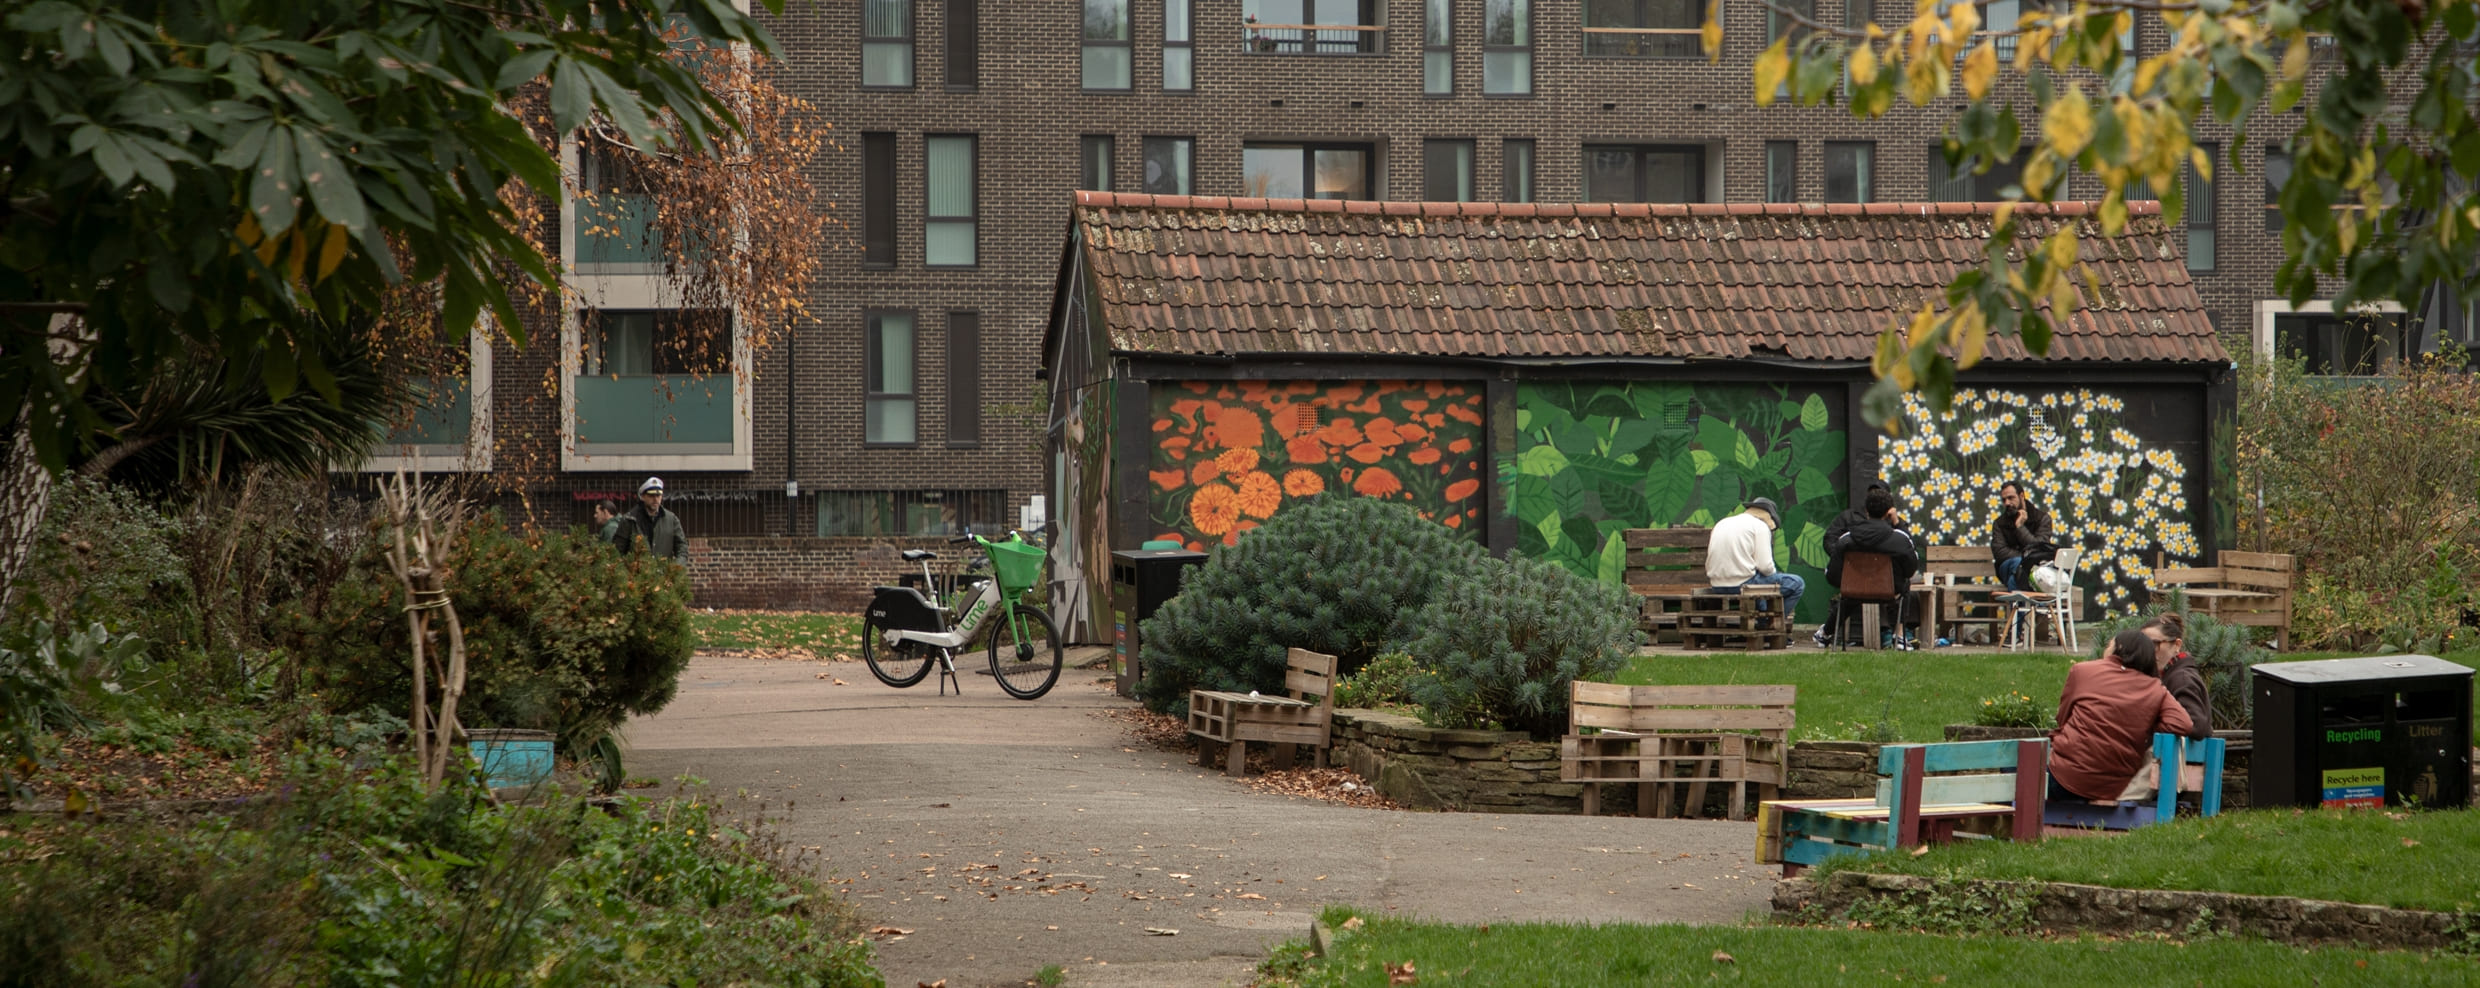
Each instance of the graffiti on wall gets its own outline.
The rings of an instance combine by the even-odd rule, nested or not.
[[[1820,589],[1802,603],[1803,620],[1821,620],[1826,598],[1824,532],[1834,516],[1847,507],[1846,433],[1825,393],[1779,385],[1632,382],[1624,383],[1527,383],[1517,393],[1517,452],[1501,469],[1518,530],[1518,550],[1606,582],[1623,583],[1625,556],[1622,529],[1710,524],[1735,512],[1750,497],[1771,497],[1784,509],[1774,546],[1777,567],[1802,576]]]
[[[1148,470],[1153,539],[1176,540],[1199,552],[1214,544],[1230,545],[1292,501],[1333,492],[1407,502],[1426,517],[1480,539],[1482,389],[1477,382],[1399,381],[1177,382],[1152,388],[1154,448]]]
[[[2189,465],[2168,449],[2144,441],[2124,423],[2126,403],[2117,396],[2088,389],[2033,392],[1967,387],[1956,392],[1950,411],[1936,414],[1918,396],[1905,395],[1902,437],[1880,436],[1879,453],[1886,483],[1909,501],[1914,533],[1928,543],[1987,545],[2001,484],[2014,479],[2030,486],[2035,503],[2050,511],[2059,545],[2085,547],[2075,569],[2092,602],[2108,613],[2132,611],[2146,600],[2143,585],[2157,551],[2189,560],[2201,553],[2189,497]]]

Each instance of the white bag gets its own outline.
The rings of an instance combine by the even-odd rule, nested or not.
[[[2072,586],[2072,576],[2050,563],[2042,563],[2033,569],[2030,580],[2035,589],[2043,593],[2054,595],[2068,593]]]

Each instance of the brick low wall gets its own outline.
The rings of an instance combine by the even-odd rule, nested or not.
[[[865,537],[757,537],[691,538],[690,569],[694,606],[723,608],[830,611],[856,614],[867,602],[872,586],[894,584],[903,573],[919,573],[919,564],[905,564],[898,553],[909,548],[933,549],[945,554],[960,547],[949,547],[944,536],[913,538]],[[935,573],[949,560],[943,558],[932,563]]]
[[[1426,726],[1411,716],[1369,710],[1345,709],[1334,712],[1333,761],[1372,782],[1382,794],[1413,808],[1478,812],[1579,814],[1581,784],[1559,782],[1559,745],[1535,740],[1520,732],[1439,729]]]

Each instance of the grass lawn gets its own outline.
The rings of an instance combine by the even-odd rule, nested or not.
[[[1586,986],[1737,983],[1769,985],[1883,983],[1979,985],[2034,984],[2123,985],[2296,985],[2319,984],[2467,985],[2480,976],[2480,962],[2457,956],[2330,949],[2307,950],[2256,941],[2208,940],[2193,942],[1976,938],[1803,928],[1524,924],[1478,927],[1371,918],[1363,928],[1339,936],[1328,959],[1299,965],[1296,947],[1279,948],[1267,970],[1303,986]],[[1390,972],[1409,962],[1411,979],[1390,980]]]
[[[743,650],[782,658],[858,659],[859,615],[819,613],[693,609],[689,617],[698,650]]]
[[[2117,887],[2286,895],[2411,909],[2454,911],[2480,908],[2480,812],[2457,810],[2415,812],[2268,809],[2230,812],[2213,818],[2184,820],[2107,837],[2058,838],[2035,843],[1969,841],[1931,847],[1927,854],[1883,853],[1835,859],[1817,869],[1816,876],[1847,870],[1932,876],[2067,882]]]
[[[1670,685],[1727,684],[1789,684],[1798,687],[1794,740],[1877,739],[1876,727],[1882,723],[1892,728],[1892,740],[1919,742],[1942,741],[1945,724],[1970,723],[1982,700],[2008,691],[2021,692],[2053,706],[2073,657],[2055,653],[1829,652],[1796,648],[1784,651],[1723,655],[1653,655],[1637,657],[1617,680],[1624,683]]]

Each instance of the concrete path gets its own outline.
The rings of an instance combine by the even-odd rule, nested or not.
[[[1072,985],[1240,985],[1269,946],[1304,935],[1318,908],[1331,902],[1465,923],[1533,920],[1730,923],[1767,906],[1773,872],[1750,862],[1754,830],[1750,823],[1376,811],[1262,793],[1186,762],[1191,754],[1141,747],[1105,712],[1132,706],[1098,683],[1095,671],[1070,668],[1052,694],[1033,702],[1009,700],[983,675],[965,673],[965,696],[938,696],[930,679],[909,690],[887,690],[862,665],[699,656],[684,676],[679,697],[662,713],[628,728],[630,774],[668,779],[685,772],[709,781],[712,791],[767,801],[788,844],[816,847],[821,870],[872,922],[913,931],[879,945],[880,966],[892,988],[946,979],[950,987],[1021,984],[1047,964],[1063,965]]]

